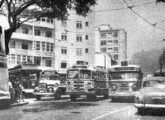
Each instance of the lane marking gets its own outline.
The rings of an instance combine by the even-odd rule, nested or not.
[[[133,106],[128,106],[128,107],[121,109],[109,112],[98,117],[91,120],[97,120],[109,115],[112,114],[126,110],[132,107]]]

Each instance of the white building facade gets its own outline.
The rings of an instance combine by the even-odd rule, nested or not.
[[[98,26],[100,27],[95,29],[96,39],[96,51],[99,52],[106,54],[109,54],[107,55],[111,56],[112,62],[113,60],[116,64],[120,64],[122,60],[123,61],[126,61],[127,59],[127,34],[125,30],[123,29],[114,29],[109,26],[111,25],[100,25],[102,26]]]
[[[95,63],[94,61],[95,57],[95,45],[94,22],[94,15],[95,14],[91,13],[86,17],[77,16],[77,15],[73,13],[74,14],[70,14],[69,19],[66,21],[53,20],[51,19],[43,18],[31,21],[25,23],[18,29],[13,34],[9,45],[10,51],[8,57],[8,67],[10,68],[22,63],[33,63],[37,64],[43,69],[55,69],[60,71],[61,72],[66,72],[66,69],[71,66],[75,64],[83,64],[94,65]]]
[[[54,68],[55,61],[54,60],[55,57],[54,52],[54,36],[55,38],[54,29],[54,20],[52,19],[43,18],[41,19],[35,20],[27,22],[20,26],[20,28],[16,30],[17,31],[13,33],[11,40],[9,44],[10,51],[8,57],[8,67],[10,68],[22,63],[32,63],[37,64],[41,67],[45,68],[46,69]]]

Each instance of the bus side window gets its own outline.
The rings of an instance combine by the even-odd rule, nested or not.
[[[96,79],[95,80],[97,79],[97,75],[96,72],[92,72],[92,79]]]

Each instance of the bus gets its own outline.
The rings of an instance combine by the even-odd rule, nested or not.
[[[1,75],[0,80],[0,108],[9,107],[10,105],[10,96],[9,87],[8,83],[9,85],[8,76],[7,61],[7,59],[5,49],[5,44],[4,35],[4,31],[0,25],[0,77]]]
[[[154,72],[154,76],[158,77],[156,76],[163,76],[161,77],[165,76],[165,69],[163,69],[159,70],[161,69],[157,70]]]
[[[109,89],[108,78],[108,70],[104,69],[106,68],[98,67],[92,67],[85,65],[75,65],[73,66],[67,70],[67,86],[66,93],[71,96],[70,97],[71,101],[76,101],[76,98],[80,97],[83,95],[87,97],[89,99],[96,100],[96,99],[98,95],[105,97],[103,98],[108,98]]]
[[[112,101],[119,100],[134,100],[136,92],[136,91],[140,89],[141,81],[142,83],[142,78],[143,74],[140,66],[136,65],[128,65],[124,66],[120,65],[115,65],[111,67],[110,67],[108,71],[109,71],[110,79],[109,78],[110,91],[109,95]]]
[[[26,97],[34,97],[33,92],[35,87],[38,86],[39,81],[40,77],[40,74],[42,70],[40,69],[39,68],[37,64],[25,63],[21,63],[23,64],[17,65],[15,67],[8,69],[9,71],[9,81],[10,79],[11,83],[15,83],[13,82],[18,81],[21,83],[22,83],[23,88],[24,88],[22,92],[25,98]]]
[[[61,83],[64,83],[60,81],[62,81],[61,76],[56,70],[45,70],[41,72],[40,80],[38,86],[35,88],[34,93],[34,94],[36,98],[36,100],[41,100],[41,97],[46,96],[54,96],[55,99],[60,99],[62,94],[63,95],[64,95],[66,90],[66,85]]]

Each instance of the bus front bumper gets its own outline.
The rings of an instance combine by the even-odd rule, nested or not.
[[[53,93],[41,92],[35,92],[32,94],[40,96],[53,96],[55,94]]]
[[[110,91],[109,93],[109,97],[112,98],[123,98],[123,99],[125,98],[128,99],[126,98],[130,99],[134,99],[136,94],[136,92],[130,92],[128,91],[124,92],[114,91]]]
[[[133,105],[137,108],[154,108],[161,109],[165,109],[165,105],[163,104],[143,104],[137,103]]]
[[[65,94],[70,95],[91,95],[96,94],[96,91],[90,91],[86,92],[82,91],[71,91],[73,92],[68,92]]]

